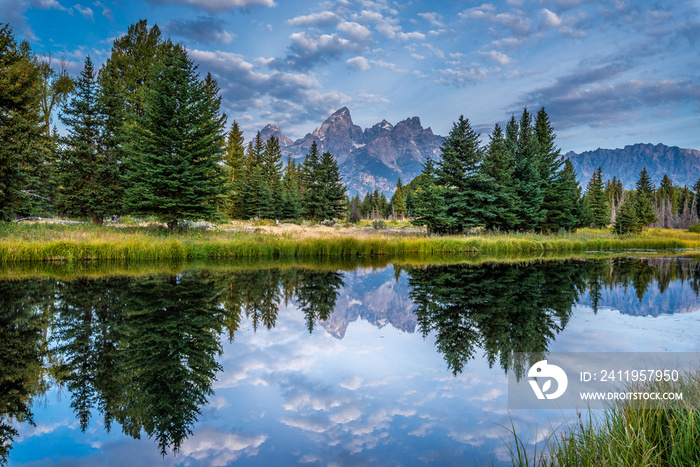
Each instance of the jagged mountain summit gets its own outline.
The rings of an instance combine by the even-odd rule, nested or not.
[[[599,165],[606,180],[615,176],[621,180],[626,190],[634,187],[641,171],[645,166],[652,180],[658,187],[663,176],[667,174],[676,185],[692,187],[697,181],[700,176],[700,151],[661,144],[636,144],[626,146],[621,149],[598,149],[577,154],[571,151],[565,155],[572,163],[584,188]]]
[[[261,131],[261,139],[266,142],[270,137],[275,136],[279,140],[280,146],[283,149],[292,146],[294,142],[289,138],[283,134],[280,128],[273,124],[267,124]]]
[[[261,132],[261,136],[265,141],[273,134],[278,138],[284,155],[290,155],[296,159],[302,160],[315,140],[321,151],[330,151],[338,162],[341,174],[351,196],[357,193],[363,194],[377,189],[388,194],[393,192],[398,177],[408,182],[421,172],[423,162],[429,157],[438,158],[443,137],[434,134],[430,128],[423,128],[418,117],[409,118],[394,125],[384,120],[364,130],[353,123],[349,109],[345,106],[331,115],[315,130],[291,144],[283,144],[282,141],[291,141],[276,126],[269,124]]]

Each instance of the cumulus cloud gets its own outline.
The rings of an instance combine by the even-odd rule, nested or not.
[[[345,36],[354,41],[359,42],[364,42],[368,40],[371,36],[371,31],[366,27],[357,23],[353,22],[344,22],[338,25],[338,30],[342,32]]]
[[[165,25],[164,29],[167,33],[191,39],[201,43],[218,43],[229,44],[236,36],[225,30],[227,25],[223,20],[213,17],[201,16],[193,20],[172,20]]]
[[[191,6],[196,8],[200,8],[208,11],[214,13],[235,9],[248,9],[254,7],[266,7],[271,8],[276,6],[275,0],[145,0],[150,3],[163,5],[172,4],[178,4]]]
[[[441,16],[435,12],[427,12],[425,13],[418,13],[418,15],[426,21],[433,26],[440,28],[444,27],[445,25],[441,20]]]
[[[368,61],[365,57],[360,56],[356,56],[345,61],[350,67],[360,71],[368,71],[371,67]]]
[[[470,8],[459,13],[458,16],[463,19],[476,19],[503,26],[509,30],[514,36],[519,37],[529,36],[531,29],[531,21],[524,12],[518,11],[503,13],[495,13],[496,10],[494,6],[489,4],[485,4],[478,7]]]
[[[206,460],[208,464],[213,466],[222,465],[227,465],[243,456],[253,456],[258,453],[258,449],[269,437],[263,434],[255,435],[236,433],[229,433],[206,427],[197,430],[194,435],[184,441],[181,446],[179,454],[183,456],[186,464],[193,461],[199,463]]]
[[[308,15],[298,16],[287,21],[288,25],[299,27],[331,27],[339,24],[342,20],[336,13],[329,11],[320,12]]]
[[[512,60],[509,56],[498,51],[494,50],[484,51],[478,53],[486,58],[491,60],[501,65],[505,65],[509,64]]]

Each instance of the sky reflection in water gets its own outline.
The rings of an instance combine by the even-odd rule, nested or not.
[[[118,422],[107,435],[98,407],[93,408],[85,434],[70,404],[73,399],[68,383],[33,401],[35,427],[14,422],[20,434],[10,453],[10,465],[229,465],[337,464],[412,465],[423,463],[485,465],[491,461],[510,464],[505,440],[512,422],[525,439],[542,439],[569,414],[556,411],[507,411],[506,372],[510,351],[700,351],[700,321],[695,260],[605,260],[582,262],[545,262],[523,265],[448,266],[421,268],[365,268],[330,276],[297,271],[292,281],[263,272],[256,276],[238,272],[240,283],[252,288],[261,280],[271,285],[262,299],[250,291],[225,285],[216,274],[203,280],[215,293],[217,303],[273,300],[281,304],[276,315],[244,310],[230,342],[230,328],[236,326],[229,313],[221,332],[222,354],[216,358],[223,369],[210,384],[213,390],[176,455],[161,456],[157,441],[143,433],[140,441],[123,434]],[[184,273],[162,295],[181,300],[178,290],[188,279]],[[291,282],[272,296],[278,280]],[[128,303],[130,294],[112,293]],[[334,311],[329,317],[322,314],[329,304]],[[152,282],[136,286],[157,287]]]

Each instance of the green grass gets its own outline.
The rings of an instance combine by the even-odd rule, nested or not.
[[[545,441],[545,447],[535,452],[514,433],[514,438],[509,447],[513,465],[522,466],[623,466],[676,467],[700,465],[700,412],[697,407],[700,400],[700,372],[683,376],[679,382],[648,383],[634,388],[639,391],[683,392],[683,401],[666,408],[645,407],[650,402],[640,403],[622,401],[612,406],[597,418],[590,414],[587,421],[579,415],[578,419],[558,430]]]
[[[273,234],[254,232],[208,231],[193,230],[172,234],[162,227],[119,227],[84,225],[31,224],[1,224],[0,229],[0,263],[27,261],[137,260],[225,258],[299,258],[381,256],[460,254],[483,254],[498,255],[609,251],[619,251],[700,249],[700,234],[681,231],[655,229],[638,235],[620,237],[605,231],[583,229],[575,233],[548,235],[528,233],[505,233],[462,236],[428,237],[424,235],[399,235],[394,231],[362,232],[352,229],[338,229],[332,234],[318,234],[312,229],[297,233]]]

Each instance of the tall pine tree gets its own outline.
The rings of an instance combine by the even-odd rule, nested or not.
[[[132,160],[130,166],[130,184],[127,194],[127,202],[134,212],[154,215],[166,222],[171,230],[176,229],[180,219],[213,219],[218,215],[217,201],[223,194],[226,181],[218,170],[218,164],[221,160],[221,128],[223,119],[214,103],[207,94],[204,84],[196,73],[196,67],[182,48],[177,47],[166,52],[164,60],[153,78],[153,90],[148,95],[143,116],[139,118],[139,124],[130,131],[127,150]]]
[[[77,81],[75,95],[60,118],[68,131],[68,136],[62,140],[63,146],[57,164],[59,186],[57,190],[57,205],[58,209],[69,214],[89,217],[97,224],[102,224],[105,216],[117,212],[119,208],[120,180],[119,162],[109,157],[112,153],[103,151],[102,138],[104,120],[98,102],[99,89],[92,60],[88,55],[83,69]]]

